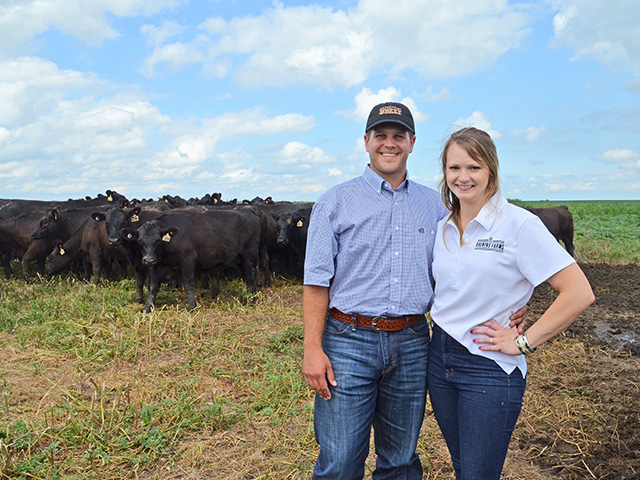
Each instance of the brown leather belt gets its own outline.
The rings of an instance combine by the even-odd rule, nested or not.
[[[356,315],[346,314],[332,307],[329,311],[330,316],[338,320],[348,323],[353,324],[355,316],[356,325],[362,327],[370,328],[376,331],[398,331],[415,325],[420,319],[424,318],[424,315],[411,315],[400,317],[389,317],[385,316],[367,317]]]

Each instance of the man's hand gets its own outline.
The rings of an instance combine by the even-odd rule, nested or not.
[[[337,385],[330,361],[327,356],[321,348],[315,348],[313,349],[305,349],[303,360],[303,372],[307,383],[319,396],[325,400],[330,400],[331,394],[328,385],[337,386]]]
[[[521,309],[514,313],[509,317],[510,319],[509,328],[516,328],[518,334],[524,333],[525,321],[526,314],[528,309],[528,305],[524,305]]]

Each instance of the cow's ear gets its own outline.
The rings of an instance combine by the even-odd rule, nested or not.
[[[129,221],[132,223],[136,223],[140,221],[139,215],[142,209],[138,206],[133,209],[133,210],[129,212]]]
[[[179,233],[179,229],[175,227],[169,227],[161,232],[163,242],[167,242],[167,243],[171,241],[171,239]]]
[[[106,216],[101,212],[95,212],[91,214],[91,218],[95,221],[99,223],[99,222],[103,222],[106,218]]]
[[[137,241],[138,235],[138,234],[137,230],[130,228],[122,228],[119,232],[120,236],[123,240],[131,242],[136,241]]]

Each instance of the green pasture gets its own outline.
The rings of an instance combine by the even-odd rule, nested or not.
[[[624,263],[640,263],[640,201],[531,201],[509,200],[519,206],[528,206],[536,208],[540,208],[558,205],[567,205],[573,216],[575,233],[574,240],[577,258],[581,261]]]
[[[0,480],[119,479],[308,479],[317,453],[312,426],[313,396],[301,377],[302,347],[301,284],[296,281],[276,278],[273,286],[246,303],[240,281],[223,282],[221,296],[213,301],[202,288],[198,293],[199,306],[192,312],[185,311],[185,295],[181,288],[162,287],[156,311],[145,316],[133,301],[135,288],[133,279],[103,282],[95,287],[70,275],[26,283],[21,279],[7,280],[0,272]],[[525,202],[535,207],[567,203],[575,219],[576,251],[580,262],[640,263],[640,201],[626,202]],[[434,422],[426,423],[419,449],[430,479],[452,478],[450,473],[441,473],[447,460]],[[533,452],[516,468],[511,468],[507,479],[536,479],[526,469],[540,453]],[[582,421],[584,411],[566,404],[559,413],[575,411],[575,417]],[[551,411],[544,411],[544,417],[557,423]]]

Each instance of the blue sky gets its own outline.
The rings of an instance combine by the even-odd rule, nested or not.
[[[272,196],[276,200],[314,200],[332,185],[361,174],[368,159],[362,140],[365,119],[372,106],[382,101],[400,101],[411,107],[417,122],[417,142],[409,161],[410,178],[437,189],[439,178],[438,156],[448,134],[460,127],[472,125],[490,132],[499,150],[502,192],[508,197],[527,200],[640,199],[640,3],[636,0],[546,0],[530,1],[482,0],[408,0],[246,1],[200,0],[1,0],[0,17],[0,197],[57,200],[93,196],[112,188],[132,198],[156,198],[166,194],[194,197],[221,191],[224,199]]]

